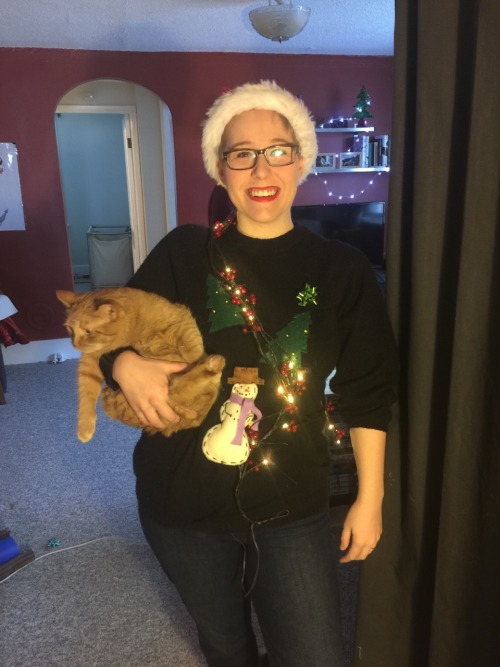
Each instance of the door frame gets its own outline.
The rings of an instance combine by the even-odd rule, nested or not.
[[[143,186],[139,147],[139,140],[136,107],[131,105],[85,105],[61,104],[56,107],[55,113],[106,114],[115,114],[123,116],[123,137],[128,197],[131,231],[132,250],[134,271],[140,266],[146,257],[147,253],[146,221],[145,214]]]

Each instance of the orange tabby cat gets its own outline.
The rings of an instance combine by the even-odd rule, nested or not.
[[[170,379],[168,403],[181,418],[177,423],[166,423],[161,432],[167,435],[179,430],[199,426],[218,396],[221,373],[226,361],[219,355],[205,356],[201,334],[187,306],[175,304],[157,295],[127,287],[103,289],[80,294],[60,290],[55,293],[67,309],[66,326],[70,332],[73,346],[82,352],[78,370],[79,403],[77,436],[84,443],[94,436],[96,419],[96,404],[101,392],[103,407],[108,416],[132,426],[144,428],[121,392],[102,386],[104,378],[99,367],[100,356],[118,348],[131,346],[142,356],[172,361],[183,361],[194,366],[186,372],[172,375]],[[145,427],[152,434],[160,429]],[[197,415],[194,419],[189,410],[196,410]]]

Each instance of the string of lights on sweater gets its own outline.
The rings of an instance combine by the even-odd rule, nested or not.
[[[298,404],[300,397],[306,390],[306,374],[298,362],[299,355],[293,352],[289,354],[280,348],[280,360],[276,354],[276,344],[266,332],[256,312],[256,299],[254,294],[250,293],[244,285],[238,282],[236,269],[227,265],[218,245],[214,245],[225,265],[222,269],[213,268],[219,276],[231,302],[240,312],[245,324],[243,331],[253,335],[260,353],[268,362],[273,370],[276,383],[276,393],[284,403],[273,427],[263,436],[259,436],[258,431],[249,426],[247,430],[251,449],[254,449],[276,429],[279,422],[282,429],[288,432],[296,432],[300,426],[295,417],[299,410]],[[223,222],[217,221],[212,229],[212,239],[219,239],[229,227],[236,224],[236,215],[232,212]],[[338,445],[345,434],[332,420],[333,407],[331,402],[325,406],[325,411],[328,431],[335,433],[335,440]],[[315,287],[306,284],[297,297],[300,305],[305,307],[309,304],[316,304],[317,291]],[[251,466],[251,470],[258,471],[261,465],[269,465],[272,461],[265,456],[258,464]],[[287,419],[282,418],[286,413]]]

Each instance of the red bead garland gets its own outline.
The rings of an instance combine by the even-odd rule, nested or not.
[[[259,333],[264,331],[255,312],[256,299],[255,294],[247,292],[247,288],[236,280],[237,273],[234,268],[226,267],[223,271],[219,271],[219,276],[222,280],[222,286],[228,293],[229,299],[232,304],[239,307],[246,324],[243,328],[244,333],[254,332]],[[283,379],[283,383],[279,387],[279,392],[285,402],[284,411],[292,415],[299,411],[295,401],[295,397],[301,396],[307,387],[302,372],[296,368],[295,356],[293,353],[290,359],[283,361],[277,370]],[[231,216],[223,222],[217,221],[213,227],[213,236],[219,239],[231,224],[236,224],[236,218]],[[245,429],[249,438],[251,451],[259,446],[258,432],[250,426]],[[297,431],[299,427],[297,421],[292,418],[282,425],[283,429],[292,433]],[[256,472],[260,470],[260,465],[252,460],[249,460],[250,470]]]
[[[227,268],[219,273],[224,282],[223,286],[229,293],[231,303],[241,307],[241,312],[249,328],[243,328],[244,332],[251,330],[258,332],[262,331],[262,326],[256,321],[255,310],[251,307],[256,305],[256,296],[252,293],[247,296],[247,290],[245,286],[236,282],[236,270],[231,268]]]

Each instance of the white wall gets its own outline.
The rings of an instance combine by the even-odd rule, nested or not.
[[[79,351],[72,347],[69,337],[64,339],[59,339],[39,341],[33,341],[25,345],[16,344],[2,349],[4,364],[7,365],[43,362],[49,362],[55,354],[61,354],[63,360],[70,359],[76,359],[81,356]]]

